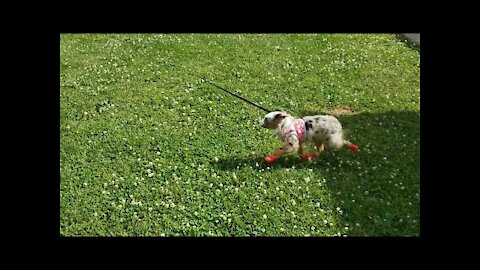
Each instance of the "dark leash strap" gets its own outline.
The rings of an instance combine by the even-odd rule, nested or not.
[[[203,78],[206,82],[228,93],[250,104],[258,108],[267,112],[271,112],[271,110],[269,110],[258,105],[254,103],[249,101],[244,98],[237,95],[209,81],[205,78]]]

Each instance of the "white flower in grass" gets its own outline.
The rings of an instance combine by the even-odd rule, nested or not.
[[[265,213],[263,216],[263,219],[267,219],[267,215]]]

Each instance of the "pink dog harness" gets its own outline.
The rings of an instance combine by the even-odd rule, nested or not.
[[[282,137],[286,140],[291,136],[296,136],[301,144],[302,143],[305,141],[306,134],[305,123],[303,119],[297,119],[295,120],[294,121],[294,128],[291,129],[284,133]]]

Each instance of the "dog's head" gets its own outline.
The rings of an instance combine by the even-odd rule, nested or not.
[[[291,116],[285,112],[278,110],[266,114],[264,118],[265,119],[260,120],[259,123],[260,126],[269,129],[276,129],[281,123],[284,119]]]

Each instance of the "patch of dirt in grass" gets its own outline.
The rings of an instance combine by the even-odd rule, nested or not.
[[[358,114],[359,113],[352,110],[352,109],[347,106],[333,106],[335,107],[328,108],[325,113],[335,116],[354,115]]]

